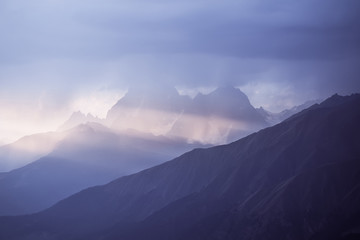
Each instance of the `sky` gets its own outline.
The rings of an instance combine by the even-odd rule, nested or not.
[[[54,130],[75,111],[79,110],[102,117],[106,116],[107,110],[121,98],[130,86],[157,83],[175,86],[179,91],[191,93],[214,88],[220,85],[229,84],[238,87],[247,94],[252,104],[257,107],[262,106],[269,110],[277,112],[312,99],[323,99],[335,93],[345,95],[360,91],[360,1],[356,0],[221,0],[181,0],[146,0],[76,0],[0,0],[0,144],[10,142],[23,135],[44,131]]]

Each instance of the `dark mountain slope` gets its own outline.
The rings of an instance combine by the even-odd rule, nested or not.
[[[130,230],[117,226],[110,235],[109,240],[120,236],[124,239],[311,239],[328,239],[330,235],[335,239],[360,224],[360,208],[356,205],[360,200],[359,190],[360,182],[360,130],[357,123],[360,118],[360,110],[355,106],[360,106],[359,96],[348,99],[346,104],[335,107],[329,107],[328,102],[324,102],[323,108],[319,107],[287,122],[262,131],[249,137],[262,146],[261,141],[268,141],[268,149],[260,149],[247,160],[239,162],[239,166],[226,174],[225,178],[217,178],[205,189],[199,193],[173,203],[135,226],[135,229]],[[275,128],[279,134],[272,134]],[[271,143],[269,137],[273,138]]]
[[[340,226],[334,233],[334,237],[344,236],[357,227],[358,215],[359,178],[360,161],[360,129],[357,125],[360,121],[360,95],[354,95],[347,98],[341,98],[341,104],[331,98],[313,109],[306,110],[282,123],[249,136],[231,144],[207,149],[194,150],[172,161],[127,177],[123,177],[106,185],[85,190],[40,213],[25,217],[7,218],[0,218],[0,237],[7,239],[312,239],[326,239],[333,229],[333,225]]]

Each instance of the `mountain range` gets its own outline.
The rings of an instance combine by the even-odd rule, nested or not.
[[[223,86],[206,95],[200,93],[193,99],[187,96],[181,96],[174,88],[168,87],[156,88],[151,90],[147,89],[129,89],[128,93],[113,106],[109,111],[106,119],[108,126],[115,129],[122,130],[131,128],[138,131],[151,133],[157,135],[164,135],[173,138],[181,138],[188,142],[200,142],[206,144],[216,144],[229,142],[233,140],[231,136],[235,135],[239,138],[269,125],[264,118],[250,103],[246,95],[238,89],[231,86]]]
[[[281,123],[252,134],[233,143],[204,149],[195,149],[167,162],[132,175],[121,177],[105,185],[89,188],[61,201],[49,209],[32,215],[0,218],[0,239],[174,239],[315,239],[319,240],[332,239],[358,239],[360,235],[360,139],[360,94],[345,97],[335,95],[321,103],[312,106],[294,115]]]
[[[118,101],[109,111],[105,119],[101,119],[94,117],[90,114],[86,115],[79,112],[74,113],[70,118],[60,129],[69,129],[81,123],[92,122],[100,123],[118,131],[126,131],[130,129],[137,131],[166,136],[172,138],[180,138],[188,142],[200,142],[204,144],[222,144],[230,142],[266,127],[279,123],[294,114],[320,101],[309,101],[301,105],[283,111],[279,113],[273,113],[261,108],[256,109],[251,104],[248,98],[240,89],[227,85],[219,87],[208,94],[199,93],[192,99],[188,96],[180,95],[175,88],[167,86],[148,87],[144,86],[129,89],[125,96]]]
[[[19,215],[37,212],[49,207],[60,200],[88,187],[106,183],[118,177],[140,171],[173,158],[196,147],[204,147],[206,143],[229,142],[269,125],[263,115],[251,105],[246,95],[238,89],[226,85],[206,95],[200,94],[193,99],[186,96],[180,96],[175,88],[157,89],[151,91],[141,88],[132,89],[110,109],[106,119],[99,119],[89,114],[85,115],[80,112],[76,112],[55,132],[43,133],[25,137],[14,143],[0,148],[0,171],[5,171],[0,176],[0,215]]]

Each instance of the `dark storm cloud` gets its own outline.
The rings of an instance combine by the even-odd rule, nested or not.
[[[8,20],[4,27],[6,32],[2,45],[7,55],[29,55],[33,57],[44,55],[48,57],[56,56],[105,58],[134,53],[198,53],[228,55],[239,57],[298,58],[325,58],[349,53],[357,43],[359,39],[359,4],[355,1],[316,1],[272,1],[270,5],[264,1],[230,1],[214,2],[199,1],[203,4],[185,2],[181,4],[154,1],[150,3],[137,1],[120,4],[110,0],[96,6],[94,1],[74,3],[65,1],[65,4],[60,4],[55,1],[51,4],[40,1],[26,4],[22,7],[13,7],[4,13],[2,18]]]
[[[92,0],[88,1],[31,1],[15,0],[2,2],[0,13],[2,38],[0,43],[0,67],[7,72],[9,64],[16,67],[20,70],[29,63],[50,69],[45,77],[36,68],[26,76],[17,75],[20,82],[32,75],[31,80],[39,83],[49,82],[53,85],[69,85],[81,87],[82,85],[97,82],[95,75],[100,77],[108,72],[112,73],[111,80],[101,79],[111,85],[126,86],[134,82],[138,83],[160,81],[190,87],[216,85],[226,82],[241,86],[253,81],[260,81],[291,84],[301,91],[314,87],[321,96],[338,91],[344,93],[360,90],[358,78],[359,74],[360,38],[359,1],[353,0],[338,1],[334,0],[276,1],[180,1],[117,1],[109,0],[100,2]],[[15,74],[11,73],[2,77],[1,82]]]
[[[264,6],[264,1],[256,1],[243,4],[247,1],[224,1],[220,4],[215,2],[211,5],[205,5],[201,8],[195,4],[174,5],[186,8],[176,13],[170,3],[168,8],[160,8],[165,12],[159,12],[159,16],[134,10],[134,17],[130,13],[125,15],[117,14],[108,16],[100,14],[90,15],[85,13],[80,18],[84,22],[103,30],[113,33],[113,42],[109,47],[115,55],[134,53],[191,53],[227,55],[244,58],[314,59],[345,57],[359,54],[358,46],[359,34],[359,3],[355,1],[317,1],[273,1]]]

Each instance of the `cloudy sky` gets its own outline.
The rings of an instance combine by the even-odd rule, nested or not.
[[[278,111],[311,99],[325,98],[335,93],[346,94],[360,91],[360,1],[356,0],[221,0],[184,0],[180,1],[166,0],[76,0],[0,0],[0,143],[9,142],[25,134],[56,129],[73,111],[80,110],[104,117],[107,111],[126,91],[129,86],[136,84],[166,83],[175,86],[184,92],[192,92],[202,89],[210,89],[223,84],[231,84],[243,90],[255,106],[263,106],[272,111]]]

